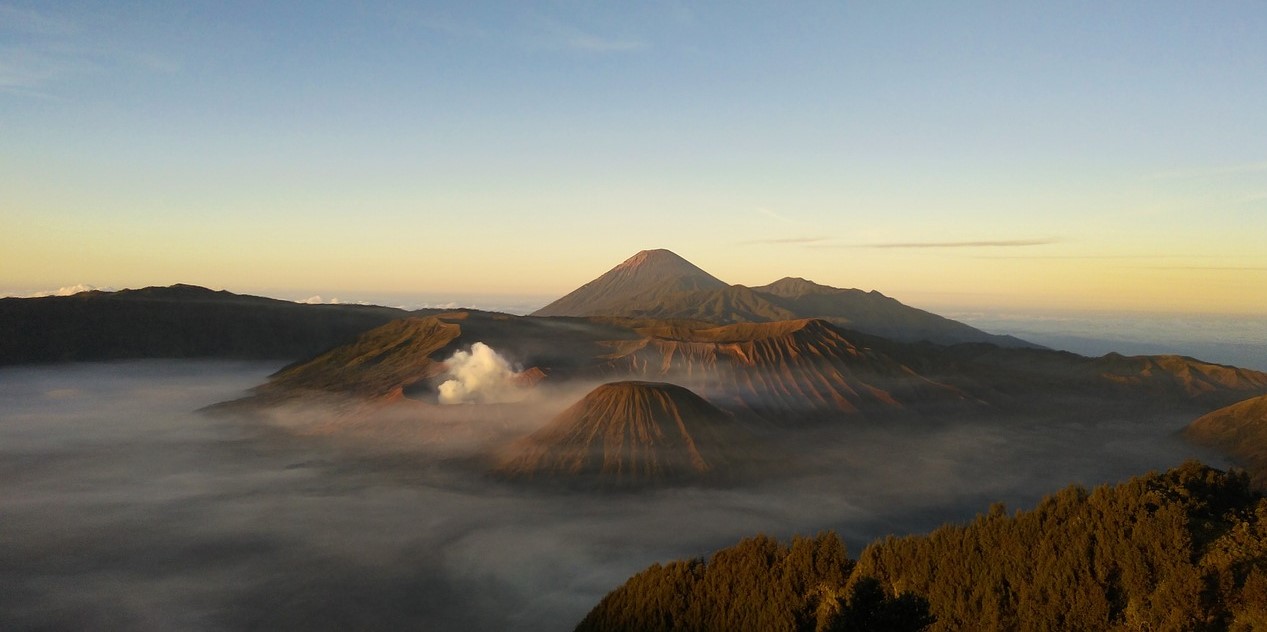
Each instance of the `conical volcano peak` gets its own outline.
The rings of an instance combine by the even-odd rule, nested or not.
[[[682,257],[667,249],[650,249],[640,251],[614,268],[623,269],[649,267],[660,267],[669,266],[699,270],[698,268]]]
[[[705,285],[726,288],[726,284],[672,251],[665,249],[652,249],[640,251],[611,270],[608,274],[617,273],[643,275],[656,278],[687,278],[703,280]]]
[[[719,290],[729,288],[727,284],[669,250],[657,249],[641,251],[592,281],[535,313],[540,316],[574,316],[623,313],[629,305],[657,305],[674,295],[690,292]]]
[[[547,426],[512,445],[498,469],[502,474],[515,478],[587,479],[601,484],[622,486],[694,480],[736,460],[735,444],[744,432],[729,415],[684,387],[664,382],[623,381],[601,385],[559,415]]]

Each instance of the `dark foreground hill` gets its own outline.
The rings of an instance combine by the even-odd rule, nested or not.
[[[932,313],[907,306],[878,292],[836,288],[817,284],[798,278],[785,278],[765,286],[751,288],[740,285],[728,285],[671,251],[661,249],[641,251],[606,273],[536,312],[533,316],[605,316],[703,321],[720,324],[775,321],[810,318],[821,319],[852,330],[905,342],[928,341],[943,344],[986,342],[1005,347],[1036,347],[1015,337],[994,335]]]
[[[403,310],[373,306],[345,305],[310,305],[185,285],[111,292],[93,291],[62,297],[0,298],[0,365],[39,362],[86,361],[143,358],[191,358],[292,359],[304,357],[349,341],[363,331],[405,315]]]
[[[745,459],[745,435],[734,418],[684,387],[666,383],[627,381],[602,384],[552,420],[548,425],[510,446],[496,471],[509,478],[573,480],[607,486],[628,487],[700,480],[721,473]]]
[[[1010,515],[999,505],[967,525],[944,526],[927,535],[885,539],[868,545],[854,562],[834,534],[794,539],[789,547],[762,535],[702,558],[652,565],[606,596],[577,627],[577,631],[736,630],[1261,630],[1267,623],[1267,501],[1251,490],[1246,475],[1224,473],[1190,461],[1179,468],[1088,491],[1076,485],[1044,499],[1035,509]]]

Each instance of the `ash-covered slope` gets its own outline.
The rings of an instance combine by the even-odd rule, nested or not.
[[[271,377],[263,391],[296,391],[305,390],[348,393],[364,396],[383,396],[406,389],[443,373],[443,358],[431,357],[459,337],[461,330],[460,325],[432,317],[420,318],[412,317],[393,321],[364,333],[353,342],[333,349],[308,360],[286,367]]]
[[[955,412],[977,410],[982,406],[954,388],[927,379],[888,356],[851,340],[845,332],[821,320],[806,319],[765,323],[748,323],[700,329],[670,326],[639,328],[642,339],[612,343],[613,352],[607,356],[609,370],[615,375],[671,380],[688,385],[724,408],[743,413],[753,413],[770,421],[790,423],[803,420],[860,414],[881,415],[918,411]]]
[[[880,293],[823,286],[802,279],[786,278],[766,286],[751,288],[740,285],[728,285],[666,249],[641,252],[603,275],[533,314],[537,316],[595,316],[692,320],[722,324],[820,318],[857,331],[907,342],[926,340],[941,344],[986,342],[1005,347],[1036,346],[1013,337],[992,335],[955,321],[907,306]]]
[[[1215,448],[1226,453],[1248,470],[1257,486],[1261,488],[1267,487],[1267,395],[1246,400],[1203,415],[1185,429],[1183,437],[1194,443]]]
[[[365,400],[395,400],[406,395],[430,402],[437,400],[436,385],[447,369],[446,363],[457,350],[469,350],[477,343],[484,343],[503,358],[524,370],[516,375],[517,382],[526,387],[548,377],[557,381],[576,375],[593,376],[598,357],[607,349],[604,343],[636,336],[628,328],[597,322],[532,318],[467,310],[397,319],[365,332],[351,341],[282,368],[265,383],[255,388],[253,397],[233,403],[234,408],[273,404],[280,400],[324,394],[347,396]]]
[[[510,478],[558,480],[616,486],[632,486],[700,480],[732,465],[739,457],[747,433],[730,416],[686,388],[668,383],[625,381],[601,385],[560,414],[545,427],[513,444],[504,455],[496,472]]]
[[[65,297],[0,298],[0,365],[39,362],[86,361],[140,358],[192,358],[297,359],[352,340],[360,333],[406,314],[403,310],[374,306],[346,305],[310,305],[179,284],[168,287],[152,287],[114,292],[90,291]]]

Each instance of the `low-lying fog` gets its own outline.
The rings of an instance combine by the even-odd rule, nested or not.
[[[1114,352],[1130,355],[1175,354],[1195,357],[1205,361],[1267,371],[1267,315],[1176,314],[1140,314],[1066,311],[1060,312],[978,312],[949,312],[944,315],[993,333],[1010,334],[1041,345],[1094,357]]]
[[[998,499],[1018,509],[1067,484],[1115,481],[1203,454],[1172,439],[1184,419],[963,424],[935,429],[898,427],[812,432],[784,446],[804,474],[731,490],[698,488],[606,495],[535,491],[489,480],[461,460],[443,460],[430,450],[376,452],[335,437],[298,437],[239,421],[193,413],[199,407],[237,397],[278,367],[274,364],[150,361],[0,370],[0,622],[4,628],[184,630],[225,629],[293,629],[568,630],[609,590],[652,562],[702,554],[761,531],[785,537],[826,528],[838,529],[855,555],[864,541],[887,533],[923,532],[943,522],[967,519]]]

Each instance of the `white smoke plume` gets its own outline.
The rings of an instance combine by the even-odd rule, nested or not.
[[[477,403],[503,403],[523,400],[528,392],[516,382],[516,373],[508,361],[489,346],[481,342],[475,342],[469,352],[458,350],[446,362],[448,379],[439,385],[439,403],[444,404]]]

